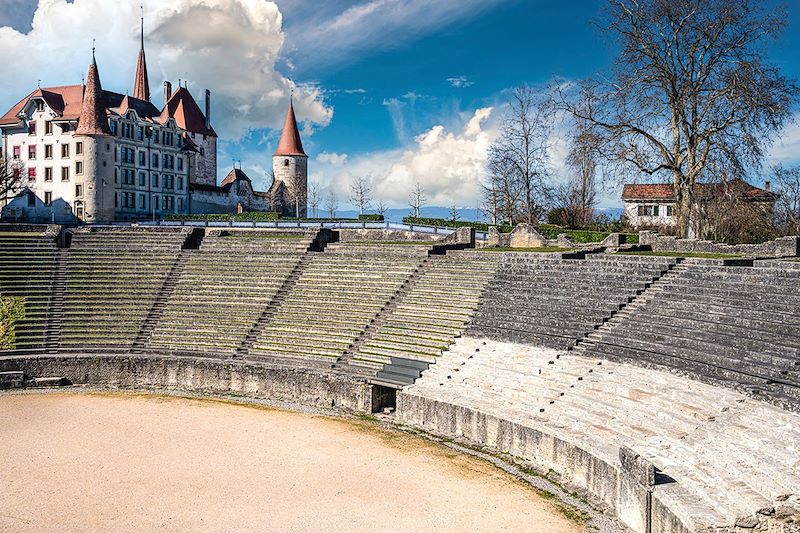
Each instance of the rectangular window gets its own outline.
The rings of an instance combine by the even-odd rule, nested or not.
[[[45,134],[48,135],[52,135],[53,133],[53,125],[52,121],[45,121]]]
[[[183,177],[178,176],[180,177],[177,178],[177,188],[178,190],[182,190],[183,188]]]
[[[637,208],[637,216],[644,216],[645,212],[645,206],[641,205],[638,205]]]
[[[157,210],[159,205],[159,196],[157,195],[153,195],[152,198],[151,203],[153,210]]]
[[[30,121],[28,125],[28,131],[29,135],[36,135],[36,122],[34,121]]]
[[[110,125],[111,127],[111,131],[113,136],[117,136],[118,132],[118,122],[116,121],[111,121]]]
[[[116,186],[118,183],[118,170],[116,167],[114,170],[114,182]]]
[[[28,170],[28,180],[31,181],[35,181],[36,179],[36,168],[34,167],[29,167]]]
[[[119,204],[119,193],[115,193],[114,202],[114,207],[117,208],[118,208]]]
[[[75,171],[76,175],[79,175],[83,174],[83,162],[81,161],[76,161],[75,166]]]
[[[53,171],[52,167],[46,167],[45,170],[45,176],[44,181],[47,182],[52,182],[53,176]]]
[[[139,197],[139,208],[143,210],[146,209],[146,195],[142,194],[140,194]]]
[[[183,159],[180,157],[178,157],[177,160],[177,169],[180,171],[184,170],[183,169]]]
[[[152,154],[152,164],[153,168],[158,168],[159,166],[159,155],[157,154]]]
[[[152,176],[152,187],[159,187],[159,175],[156,173],[155,172]]]
[[[67,181],[69,181],[69,166],[65,166],[61,168],[61,180],[62,182]]]
[[[45,159],[52,159],[53,157],[53,146],[51,145],[45,145]]]
[[[159,132],[158,130],[154,130],[153,133],[153,143],[155,144],[159,144]]]
[[[666,205],[666,216],[668,217],[672,217],[673,215],[673,207],[672,205],[668,205],[667,207]]]
[[[143,186],[142,187],[146,186],[146,175],[144,172],[140,172],[139,175],[139,186]]]
[[[79,198],[83,197],[83,185],[81,184],[76,184],[75,187],[75,196]]]
[[[13,149],[13,159],[18,160],[20,157],[20,153],[21,149],[20,146],[14,146]]]
[[[137,128],[137,138],[139,141],[143,141],[144,139],[144,128],[140,126],[138,127]]]
[[[33,160],[37,159],[36,158],[36,152],[37,154],[36,145],[34,144],[28,146],[28,159]]]
[[[61,147],[61,157],[64,158],[69,158],[70,154],[70,152],[69,148],[70,148],[69,144],[62,144]]]
[[[178,198],[177,203],[178,207],[178,211],[183,211],[183,198]]]
[[[81,142],[76,142],[75,147],[75,151],[76,155],[82,155],[83,153],[83,143]]]
[[[52,192],[48,191],[44,193],[44,204],[48,206],[52,204]]]
[[[653,216],[659,216],[659,206],[657,205],[653,206],[652,205],[653,212]]]
[[[145,166],[146,164],[146,153],[143,151],[139,153],[139,165],[141,166]]]

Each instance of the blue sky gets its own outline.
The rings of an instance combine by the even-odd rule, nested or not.
[[[145,0],[147,49],[154,94],[159,94],[162,79],[188,79],[190,89],[198,96],[206,86],[215,92],[214,124],[221,133],[220,175],[229,170],[232,159],[238,159],[256,184],[263,187],[290,92],[294,89],[298,116],[301,120],[312,179],[347,205],[347,185],[354,176],[366,175],[373,181],[377,195],[394,207],[402,207],[411,181],[420,179],[432,204],[474,206],[478,200],[481,156],[496,130],[506,91],[517,85],[546,83],[553,75],[576,80],[608,67],[614,59],[614,46],[595,25],[605,0],[546,1],[542,0],[363,0],[355,1],[277,0],[277,6],[265,0],[189,0],[179,9],[172,0]],[[0,54],[17,58],[23,48],[42,55],[34,67],[14,66],[12,87],[0,89],[0,107],[9,107],[42,77],[44,86],[75,82],[89,60],[77,44],[93,35],[98,38],[98,59],[105,88],[124,91],[131,83],[136,48],[139,0],[40,0],[3,0],[4,10],[0,14],[0,31]],[[800,2],[792,2],[788,31],[769,49],[770,58],[792,77],[800,79],[797,51],[800,47]],[[770,155],[770,163],[800,161],[800,126],[792,125]],[[105,26],[100,12],[112,3],[114,27]],[[618,192],[612,189],[601,195],[606,206],[618,205]],[[53,49],[72,43],[75,49],[60,59]]]

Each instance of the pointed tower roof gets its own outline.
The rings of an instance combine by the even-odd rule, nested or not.
[[[134,97],[144,101],[150,101],[150,92],[144,47],[143,16],[141,22],[141,42],[140,51],[138,57],[136,70],[133,95]]]
[[[291,99],[285,120],[282,132],[275,155],[294,155],[307,156],[304,152],[297,125],[295,114],[293,108],[293,103]]]
[[[93,59],[89,68],[81,106],[81,110],[75,135],[111,135],[106,110],[103,100],[103,94],[97,66],[93,51]]]

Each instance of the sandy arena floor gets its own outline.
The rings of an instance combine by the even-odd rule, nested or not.
[[[226,403],[141,395],[54,393],[0,396],[0,531],[59,531],[203,530],[207,531],[278,530],[309,531],[521,531],[562,532],[581,530],[526,486],[484,462],[460,455],[422,439],[376,429],[369,424]]]

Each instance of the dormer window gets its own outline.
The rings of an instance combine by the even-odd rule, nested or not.
[[[42,111],[44,110],[44,102],[41,100],[36,100],[35,102],[36,110],[41,112]]]

